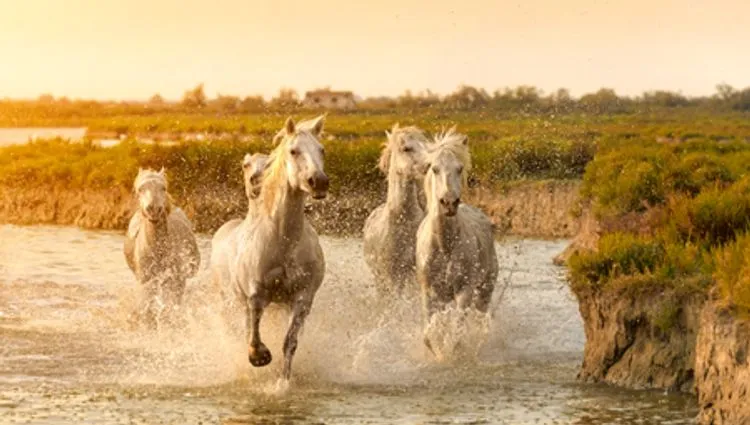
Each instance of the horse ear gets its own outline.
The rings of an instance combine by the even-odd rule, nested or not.
[[[159,172],[160,175],[164,176],[165,174],[165,168],[162,166]]]
[[[400,127],[398,122],[396,122],[393,126],[391,132],[394,133],[398,130],[399,130]]]
[[[461,141],[464,146],[468,146],[468,136],[464,135],[461,135],[462,140]]]
[[[292,118],[293,117],[288,117],[285,123],[284,127],[287,134],[294,134],[296,130],[296,126]]]
[[[321,115],[315,119],[312,128],[312,133],[317,137],[322,133],[326,116],[325,114]]]
[[[388,140],[391,140],[392,133],[386,129],[385,134]]]
[[[246,153],[241,163],[242,168],[244,168],[248,166],[251,162],[252,158],[251,154],[247,153]]]

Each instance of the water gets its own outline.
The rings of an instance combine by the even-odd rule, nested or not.
[[[51,139],[58,138],[69,139],[73,141],[81,141],[85,136],[88,129],[84,127],[73,127],[69,128],[0,128],[0,147],[8,145],[19,144],[26,144],[29,140],[44,139]]]
[[[387,424],[518,424],[691,423],[696,411],[691,397],[653,392],[637,392],[577,383],[575,378],[585,338],[576,305],[562,279],[562,271],[549,261],[567,242],[521,240],[497,245],[502,269],[500,288],[508,284],[477,359],[438,362],[421,347],[418,304],[405,302],[382,306],[374,300],[374,287],[361,255],[360,240],[322,238],[329,271],[302,336],[294,367],[294,381],[287,391],[276,390],[285,315],[279,311],[267,313],[262,331],[276,359],[268,368],[254,369],[247,364],[244,344],[228,335],[213,311],[212,298],[205,293],[206,271],[189,283],[187,302],[189,321],[185,330],[152,334],[134,329],[127,320],[138,290],[122,256],[122,237],[119,233],[83,231],[75,228],[0,226],[0,423],[64,424],[68,423],[263,424]],[[209,242],[202,236],[200,241],[205,267]]]

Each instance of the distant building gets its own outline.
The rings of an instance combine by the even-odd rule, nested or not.
[[[350,91],[333,91],[329,89],[320,89],[306,92],[305,97],[302,103],[305,107],[313,108],[334,109],[352,109],[356,107],[356,102],[354,94]]]

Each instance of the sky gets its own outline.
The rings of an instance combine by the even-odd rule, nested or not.
[[[605,87],[630,96],[654,89],[678,90],[688,95],[714,94],[716,84],[724,82],[742,89],[750,85],[750,0],[733,0],[363,0],[0,0],[0,97],[33,98],[43,93],[86,99],[145,99],[158,92],[167,99],[179,99],[186,89],[204,82],[207,94],[273,95],[283,86],[303,91],[325,86],[353,91],[359,96],[398,95],[408,89],[416,92],[426,89],[445,95],[464,83],[489,90],[531,84],[549,93],[563,86],[576,96]]]

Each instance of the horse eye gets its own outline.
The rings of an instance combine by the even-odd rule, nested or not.
[[[322,148],[320,150],[321,155],[325,156],[325,150],[326,149]]]
[[[438,168],[433,166],[432,168],[432,172],[435,174],[439,174],[439,170]]]
[[[461,173],[463,172],[464,168],[465,167],[461,166],[459,167],[458,168],[458,172]]]
[[[401,148],[401,151],[405,153],[412,152],[413,150],[413,148],[409,146],[405,146]]]
[[[293,148],[290,150],[290,154],[295,156],[299,154],[299,151],[297,149]]]

